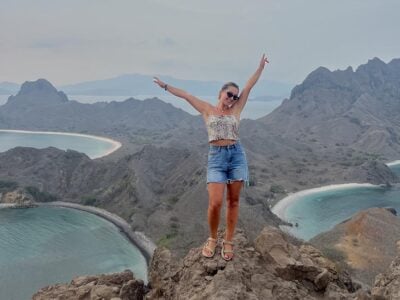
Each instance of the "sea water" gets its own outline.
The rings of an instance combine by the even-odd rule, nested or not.
[[[376,186],[374,187],[355,187],[332,189],[308,194],[297,199],[286,209],[284,219],[297,226],[286,228],[288,231],[297,237],[308,240],[320,233],[330,230],[336,225],[350,218],[359,211],[374,207],[390,207],[395,208],[398,213],[400,213],[400,187],[396,186],[390,187]],[[400,165],[395,165],[390,167],[396,174],[400,174]]]
[[[147,267],[145,259],[139,250],[131,244],[127,238],[121,234],[116,226],[102,218],[89,213],[68,208],[46,207],[27,209],[0,209],[0,299],[9,300],[20,300],[31,299],[32,294],[41,288],[51,284],[70,282],[73,277],[83,275],[91,275],[103,273],[118,272],[128,269],[132,270],[137,278],[147,281]]]
[[[117,142],[107,139],[99,137],[85,135],[75,134],[28,132],[8,131],[0,129],[0,153],[18,146],[38,148],[39,149],[52,146],[62,150],[70,149],[85,153],[91,158],[98,158],[115,150],[120,146]]]

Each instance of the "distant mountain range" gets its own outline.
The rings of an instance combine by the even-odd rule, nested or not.
[[[58,87],[58,89],[69,95],[115,96],[126,96],[149,95],[154,96],[161,95],[165,95],[165,92],[153,83],[153,77],[148,75],[134,74],[127,74],[113,78],[101,80],[97,80],[62,86]],[[212,81],[184,80],[168,76],[160,76],[161,79],[172,85],[182,88],[195,95],[202,96],[216,96],[224,82]],[[263,100],[280,97],[282,99],[288,96],[293,85],[291,84],[269,81],[260,80],[252,92],[252,97],[264,97]],[[18,92],[20,85],[13,83],[4,82],[0,84],[0,94],[7,95],[14,95]],[[238,82],[239,86],[246,83]]]

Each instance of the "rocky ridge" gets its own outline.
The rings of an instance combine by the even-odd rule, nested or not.
[[[156,250],[152,259],[149,274],[150,282],[146,287],[141,280],[136,280],[131,271],[104,275],[75,277],[69,284],[59,284],[43,288],[33,295],[33,300],[75,299],[88,300],[169,299],[255,299],[265,300],[310,299],[335,299],[369,300],[400,299],[399,289],[400,285],[400,256],[397,256],[383,273],[377,275],[371,289],[354,282],[348,273],[310,244],[305,244],[287,235],[278,229],[270,226],[264,228],[253,243],[248,240],[243,230],[239,229],[234,239],[235,245],[235,258],[231,261],[227,262],[220,257],[220,245],[213,259],[206,259],[201,254],[201,247],[191,249],[184,258],[177,260],[167,248],[161,247]],[[224,233],[219,232],[220,239]]]
[[[285,100],[280,107],[260,120],[270,128],[275,134],[293,138],[306,139],[314,144],[314,147],[325,147],[333,148],[339,151],[341,147],[349,147],[355,150],[360,150],[381,155],[390,160],[398,158],[400,136],[398,135],[399,129],[400,91],[400,59],[394,59],[387,64],[375,57],[367,63],[358,67],[356,71],[349,67],[345,70],[330,71],[325,68],[321,67],[310,73],[304,81],[293,89],[290,98]]]
[[[165,248],[160,248],[156,250],[151,263],[149,289],[145,299],[288,299],[354,299],[365,292],[357,291],[358,286],[354,284],[346,273],[339,272],[334,263],[323,257],[317,249],[309,245],[291,243],[290,238],[276,228],[266,227],[253,243],[249,242],[242,230],[238,230],[234,240],[236,245],[235,257],[233,261],[227,262],[220,257],[218,248],[215,258],[207,259],[201,256],[201,248],[191,249],[183,259],[179,261],[174,260],[169,250]],[[143,299],[142,295],[135,291],[143,286],[139,280],[134,284],[129,273],[130,292],[139,294],[135,297],[123,298],[121,292],[125,287],[127,280],[119,280],[118,286],[106,288],[92,276],[74,279],[69,285],[58,285],[41,289],[32,299],[38,300],[55,299],[70,299],[67,295],[78,295],[77,289],[81,290],[79,299],[117,299]],[[126,271],[120,275],[109,275],[119,277],[127,275]],[[110,292],[100,293],[106,289]]]
[[[357,213],[349,219],[337,225],[332,229],[327,232],[322,233],[311,239],[310,243],[320,249],[349,272],[353,278],[368,286],[372,286],[377,275],[386,271],[391,263],[398,253],[400,242],[400,219],[391,210],[384,208],[371,208]]]

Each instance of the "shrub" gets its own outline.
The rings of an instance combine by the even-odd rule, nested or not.
[[[32,196],[35,201],[40,202],[47,202],[56,201],[57,199],[57,197],[49,193],[40,191],[39,189],[33,186],[27,186],[26,188],[25,186],[25,191]]]
[[[94,196],[89,195],[87,196],[83,196],[81,199],[82,203],[85,205],[94,206],[94,205],[97,201],[96,197]]]
[[[270,192],[275,193],[285,193],[285,190],[283,186],[279,185],[271,185],[270,190]]]
[[[19,183],[11,181],[6,181],[0,180],[0,192],[3,192],[13,190],[17,188]]]

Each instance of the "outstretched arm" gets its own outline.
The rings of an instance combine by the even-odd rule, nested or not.
[[[263,54],[258,67],[254,74],[252,75],[243,88],[240,94],[239,100],[238,101],[238,105],[241,111],[243,109],[248,99],[251,90],[254,86],[260,77],[264,69],[265,65],[269,62],[266,56]]]
[[[208,102],[203,101],[181,89],[172,86],[162,81],[158,78],[154,77],[153,81],[162,88],[166,90],[168,92],[178,97],[185,99],[190,104],[199,112],[203,115],[203,114],[207,114],[211,106]]]

